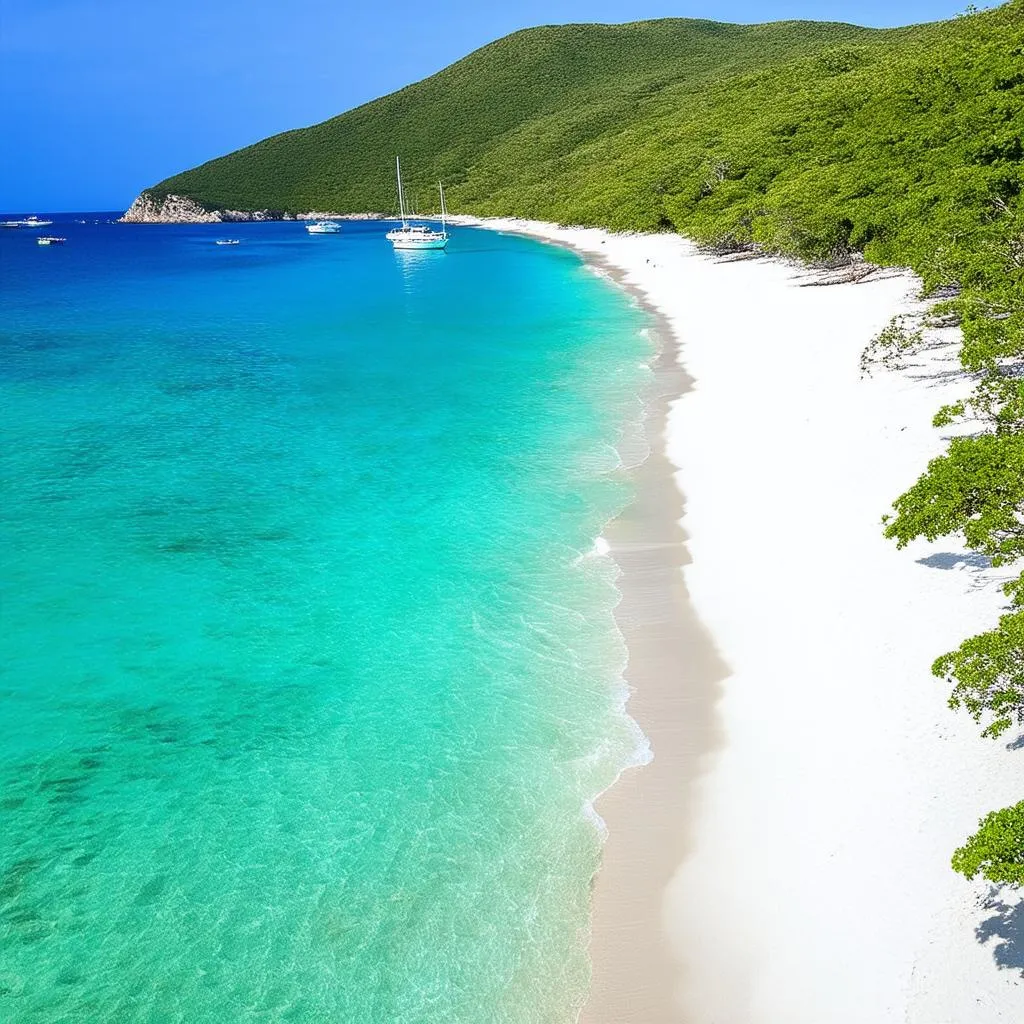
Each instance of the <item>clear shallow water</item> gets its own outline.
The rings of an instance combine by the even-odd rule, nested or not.
[[[412,1024],[569,1021],[586,988],[588,891],[600,844],[584,805],[635,754],[636,738],[618,705],[623,649],[613,624],[614,565],[586,555],[605,522],[630,499],[612,450],[645,377],[644,317],[573,255],[522,239],[460,229],[446,254],[393,254],[376,225],[347,225],[342,237],[308,237],[297,224],[160,227],[60,224],[66,247],[42,249],[28,232],[0,232],[3,352],[0,367],[3,730],[0,734],[0,1019],[27,1022],[283,1021]],[[226,233],[243,240],[237,248],[211,245]]]

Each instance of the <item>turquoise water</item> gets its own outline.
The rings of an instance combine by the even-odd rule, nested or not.
[[[24,232],[2,232],[2,655],[0,774],[0,1019],[23,1022],[331,1022],[415,1024],[570,1021],[586,989],[588,891],[601,843],[585,805],[636,752],[637,739],[620,707],[624,651],[613,622],[615,565],[588,553],[606,521],[630,499],[613,447],[645,381],[644,316],[571,254],[523,239],[460,229],[446,254],[393,254],[376,225],[348,225],[343,236],[312,238],[293,224],[231,226],[239,247],[212,246],[224,228],[60,224],[67,246],[45,250]]]

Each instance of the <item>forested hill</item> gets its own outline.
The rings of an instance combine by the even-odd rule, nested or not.
[[[573,162],[596,143],[628,142],[630,132],[642,131],[670,146],[675,126],[663,123],[669,111],[682,127],[698,109],[700,96],[730,80],[740,86],[748,76],[776,67],[796,67],[823,53],[845,54],[852,47],[878,47],[915,34],[916,30],[880,32],[848,26],[808,23],[738,26],[684,19],[671,19],[620,26],[580,25],[527,29],[485,46],[432,77],[322,123],[275,136],[161,182],[150,194],[187,196],[210,208],[283,210],[390,211],[396,205],[392,165],[399,153],[412,189],[443,179],[457,208],[492,209],[510,193],[515,205],[501,210],[551,215],[551,202],[579,172]],[[641,201],[633,206],[650,208],[644,226],[661,204]],[[611,213],[618,200],[609,195],[603,211]],[[527,181],[534,183],[528,196],[516,193]],[[719,114],[724,122],[732,117],[724,104]]]
[[[317,125],[278,135],[161,182],[150,192],[184,194],[209,207],[302,211],[319,208],[340,211],[390,210],[395,206],[394,155],[401,154],[410,186],[445,179],[455,204],[491,199],[499,189],[513,189],[525,170],[531,180],[550,178],[552,196],[559,193],[557,181],[573,171],[565,159],[600,140],[613,141],[625,130],[657,130],[666,104],[682,116],[710,86],[837,48],[874,44],[883,37],[894,40],[907,33],[879,33],[846,25],[803,23],[738,26],[705,21],[665,20],[617,26],[574,25],[523,30],[489,45],[427,79]],[[530,211],[541,212],[535,198]]]
[[[995,11],[926,26],[880,31],[846,25],[794,22],[742,27],[705,21],[667,20],[617,26],[575,25],[524,30],[485,47],[430,78],[320,124],[278,135],[165,180],[147,191],[156,198],[171,193],[190,197],[208,208],[357,211],[394,209],[393,158],[400,153],[410,185],[427,207],[430,183],[445,179],[453,209],[466,212],[516,214],[620,228],[676,227],[709,240],[756,241],[810,255],[844,245],[883,248],[924,210],[976,201],[979,193],[1005,193],[1019,168],[1019,131],[1024,112],[1021,53],[1024,7],[1019,0]]]

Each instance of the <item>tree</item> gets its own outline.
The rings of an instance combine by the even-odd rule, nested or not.
[[[959,648],[938,658],[933,665],[933,674],[954,684],[949,704],[952,709],[965,708],[977,724],[987,715],[993,716],[981,735],[994,738],[1001,735],[1014,724],[1024,725],[1024,608],[1001,617],[997,628],[964,641]]]
[[[924,475],[893,504],[898,516],[887,521],[885,536],[896,540],[900,548],[919,536],[934,540],[939,536],[962,533],[969,547],[991,558],[994,565],[1006,564],[1024,556],[1024,434],[987,434],[953,439],[947,453],[931,461]]]
[[[887,522],[885,533],[902,547],[918,536],[933,540],[940,536],[961,532],[970,548],[991,558],[994,565],[1008,564],[1024,556],[1024,435],[994,433],[954,439],[946,454],[931,461],[926,471],[913,487],[893,503],[898,515]],[[932,672],[954,684],[950,702],[952,709],[965,708],[979,724],[985,716],[992,716],[982,735],[998,737],[1015,723],[1024,723],[1024,575],[1006,588],[1016,610],[1001,617],[997,628],[964,641],[959,648],[936,659]]]
[[[954,870],[973,880],[978,874],[994,884],[1008,884],[1015,887],[1024,885],[1024,800],[1012,806],[990,813],[980,821],[978,831],[968,839],[964,846],[956,850],[951,859]]]

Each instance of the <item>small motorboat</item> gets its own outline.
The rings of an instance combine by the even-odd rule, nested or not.
[[[341,225],[335,221],[325,220],[306,225],[307,232],[311,234],[332,234],[341,232]]]
[[[37,244],[42,246],[63,245],[66,241],[66,237],[48,236],[37,236]]]
[[[215,242],[216,245],[236,245],[240,244],[240,239],[232,239],[226,238],[224,239],[217,239]]]

